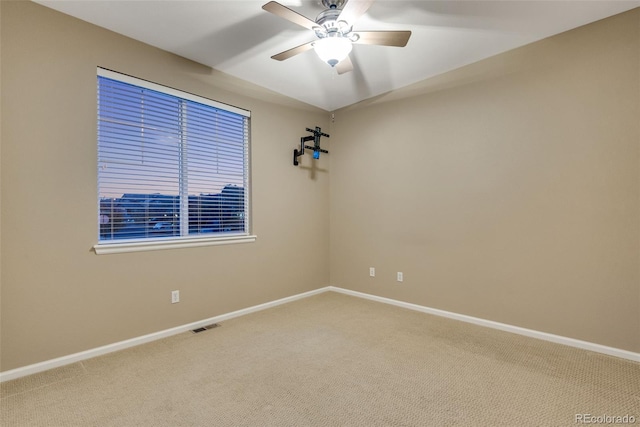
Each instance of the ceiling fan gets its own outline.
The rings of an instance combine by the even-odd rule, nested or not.
[[[353,25],[369,8],[374,0],[322,0],[322,4],[327,8],[319,14],[314,21],[275,1],[270,1],[261,7],[267,11],[301,26],[314,31],[317,40],[312,41],[282,52],[271,57],[276,60],[282,61],[313,48],[320,58],[331,66],[336,68],[339,75],[353,70],[353,65],[349,57],[353,44],[362,44],[405,47],[411,35],[411,31],[353,31]]]

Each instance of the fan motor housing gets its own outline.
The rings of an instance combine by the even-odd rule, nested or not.
[[[335,9],[327,9],[319,14],[316,19],[316,23],[321,26],[327,27],[334,26],[336,21],[340,14],[341,10]]]
[[[320,39],[328,36],[345,36],[351,32],[352,28],[346,21],[337,21],[341,11],[340,9],[327,9],[318,15],[315,22],[320,26],[315,29],[316,34]]]

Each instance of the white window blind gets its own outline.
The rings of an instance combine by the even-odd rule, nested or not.
[[[248,192],[249,172],[249,112],[145,81],[105,70],[98,69],[98,155],[99,243],[127,243],[152,239],[191,239],[201,236],[247,236],[249,231],[249,196]]]

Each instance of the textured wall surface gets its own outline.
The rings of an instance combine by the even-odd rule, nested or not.
[[[281,97],[203,66],[29,2],[2,2],[2,302],[1,319],[2,371],[101,346],[326,286],[329,278],[328,249],[328,161],[326,156],[313,164],[307,155],[299,169],[291,166],[291,154],[308,126],[329,127],[328,113]],[[96,70],[99,66],[252,110],[252,147],[253,233],[257,235],[256,243],[97,256],[91,250],[97,239]],[[181,303],[170,305],[170,290],[181,290]],[[311,253],[315,262],[307,262]]]
[[[639,273],[640,179],[640,8],[582,27],[337,112],[332,130],[331,183],[331,285],[633,351],[640,352],[640,278]],[[397,271],[404,272],[404,283],[395,282]],[[369,267],[377,267],[377,277],[369,278]]]

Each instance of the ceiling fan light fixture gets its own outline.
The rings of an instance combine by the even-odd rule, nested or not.
[[[352,49],[352,41],[345,37],[333,36],[335,37],[326,37],[319,40],[314,43],[313,46],[316,53],[320,58],[322,60],[327,63],[332,67],[334,67],[348,56]]]

